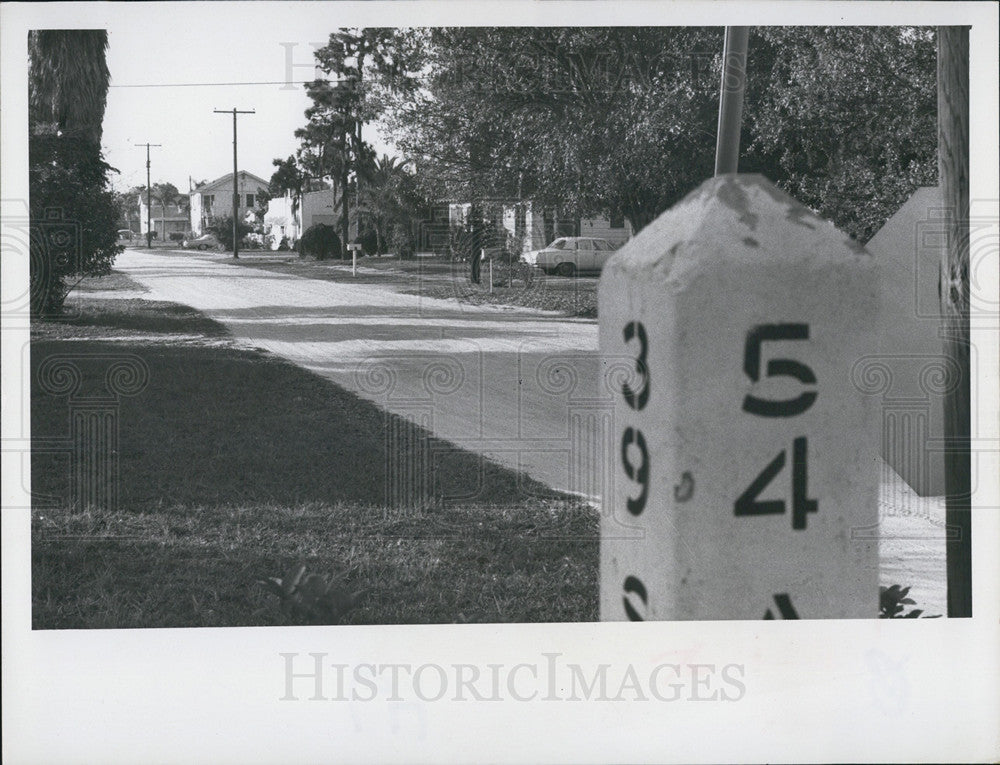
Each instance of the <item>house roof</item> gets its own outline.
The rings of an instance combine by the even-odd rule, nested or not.
[[[216,179],[199,185],[188,193],[190,194],[210,192],[216,187],[228,185],[231,188],[233,173],[228,173]],[[239,171],[240,180],[254,181],[260,185],[267,186],[268,182],[256,175],[247,171]]]

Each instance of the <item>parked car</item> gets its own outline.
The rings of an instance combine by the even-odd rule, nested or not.
[[[133,232],[129,229],[120,229],[117,233],[120,241],[132,241],[134,238]]]
[[[219,248],[221,244],[215,235],[211,234],[206,234],[192,239],[182,241],[182,248],[187,249],[195,249],[200,250],[215,249]]]
[[[606,262],[613,254],[616,248],[611,242],[605,239],[588,237],[560,237],[544,248],[526,253],[522,258],[528,263],[535,266],[548,273],[557,273],[564,276],[572,276],[578,273],[591,272],[600,272]]]

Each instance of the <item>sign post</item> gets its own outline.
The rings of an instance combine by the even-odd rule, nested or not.
[[[726,175],[709,180],[627,243],[605,267],[599,289],[600,345],[608,366],[626,356],[635,360],[615,399],[613,434],[618,462],[601,517],[601,619],[609,620],[876,618],[879,610],[877,543],[851,531],[877,524],[878,454],[876,403],[852,383],[852,365],[877,347],[879,275],[872,257],[854,241],[757,175]]]
[[[353,243],[348,245],[348,249],[352,252],[352,276],[356,276],[356,268],[357,252],[361,249],[361,245],[358,243]]]

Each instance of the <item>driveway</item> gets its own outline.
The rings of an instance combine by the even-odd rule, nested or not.
[[[129,249],[118,258],[116,267],[151,290],[147,298],[188,304],[228,327],[241,346],[267,350],[318,374],[466,450],[482,455],[555,488],[597,501],[614,479],[612,388],[598,358],[597,321],[544,315],[525,309],[479,306],[400,293],[369,280],[362,284],[314,280],[231,264],[189,253],[152,253]],[[943,499],[917,497],[891,469],[883,465],[879,527],[866,532],[880,537],[880,577],[883,584],[913,585],[911,596],[929,613],[945,613]],[[421,447],[420,430],[397,426],[389,430],[387,504],[406,505],[435,490],[424,481],[436,456]]]

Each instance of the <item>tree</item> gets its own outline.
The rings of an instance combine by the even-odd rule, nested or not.
[[[395,223],[408,228],[417,211],[424,206],[416,188],[413,177],[404,168],[397,158],[384,155],[363,171],[364,182],[358,193],[359,231],[361,227],[360,218],[364,218],[376,235],[376,252],[382,253],[389,243]]]
[[[126,228],[133,232],[137,231],[139,216],[139,196],[145,193],[145,186],[137,186],[123,192],[113,192],[113,196],[116,206],[119,211],[119,218],[120,228]]]
[[[60,313],[69,289],[65,280],[72,274],[101,275],[108,273],[117,254],[123,249],[117,240],[118,207],[108,181],[112,168],[104,161],[100,147],[102,123],[110,77],[106,62],[107,32],[96,30],[45,30],[29,32],[29,172],[31,245],[30,278],[32,315],[37,316]]]
[[[161,228],[164,242],[168,239],[165,222],[166,212],[167,207],[178,202],[182,197],[176,187],[172,183],[166,182],[159,182],[153,184],[151,191],[151,196],[157,200],[161,208]]]
[[[283,197],[286,192],[291,194],[292,200],[292,215],[297,211],[306,182],[306,177],[300,166],[296,156],[289,156],[286,160],[274,159],[272,163],[276,168],[269,181],[268,192],[270,198]]]
[[[343,28],[331,35],[327,44],[315,53],[318,68],[330,79],[319,79],[307,84],[306,90],[313,103],[306,111],[307,125],[295,132],[307,153],[317,157],[320,167],[320,177],[331,176],[335,205],[339,189],[341,214],[341,241],[344,248],[349,238],[351,177],[353,173],[356,199],[366,169],[374,162],[374,152],[363,138],[363,125],[378,116],[381,102],[369,96],[368,78],[372,70],[387,78],[398,67],[389,52],[394,33],[391,29],[374,28],[356,29]]]
[[[390,44],[410,73],[382,76],[387,127],[397,146],[420,162],[421,177],[432,195],[536,201],[577,214],[625,215],[637,231],[712,174],[721,66],[722,28],[454,28],[397,31]],[[750,39],[748,88],[740,172],[760,172],[862,240],[867,239],[918,185],[934,182],[933,87],[933,31],[884,27],[820,28],[756,28]],[[418,73],[423,87],[412,85]]]
[[[797,28],[793,27],[761,27],[751,36],[745,135],[746,155],[751,158],[772,157],[774,180],[789,193],[861,241],[867,242],[912,194],[916,187],[937,184],[935,32],[928,28],[868,27]]]
[[[420,158],[422,174],[431,175],[431,193],[477,198],[530,199],[577,214],[595,213],[624,214],[637,230],[710,174],[718,81],[709,89],[690,55],[721,50],[721,29],[615,28],[449,28],[432,30],[422,38],[423,55],[411,57],[425,70],[424,89],[398,88],[402,96],[390,101],[389,125],[396,143],[410,155]],[[414,38],[403,29],[401,46],[412,51]]]

